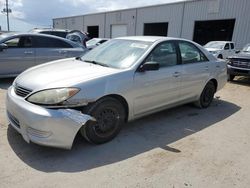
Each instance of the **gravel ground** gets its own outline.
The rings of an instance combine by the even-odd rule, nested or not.
[[[6,88],[12,83],[12,79],[0,79],[0,188],[25,187],[25,188],[34,187],[38,188],[55,187],[150,187],[169,187],[173,188],[186,187],[197,187],[226,188],[237,187],[244,188],[250,185],[250,111],[250,80],[239,78],[236,82],[226,84],[225,88],[218,92],[215,100],[210,108],[201,110],[187,105],[164,111],[127,124],[119,135],[112,141],[106,144],[96,146],[87,143],[81,137],[77,137],[71,151],[43,147],[33,144],[27,144],[17,132],[8,126],[5,114],[5,100]]]

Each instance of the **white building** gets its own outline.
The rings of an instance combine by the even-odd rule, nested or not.
[[[246,43],[250,43],[250,0],[192,0],[182,2],[135,8],[85,15],[71,17],[57,18],[53,19],[53,25],[55,28],[70,29],[77,29],[87,31],[94,37],[100,37],[113,38],[121,36],[142,35],[157,35],[173,37],[179,37],[193,40],[201,44],[205,44],[209,41],[216,40],[231,40],[235,42],[237,48],[242,48]]]

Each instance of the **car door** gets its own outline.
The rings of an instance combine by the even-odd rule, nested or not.
[[[224,59],[228,57],[229,56],[230,56],[231,51],[230,46],[229,42],[228,44],[227,42],[224,47],[223,56]]]
[[[2,43],[5,43],[8,47],[8,48],[1,51],[0,52],[0,75],[15,75],[20,73],[30,67],[31,67],[35,65],[35,51],[33,47],[33,38],[30,36],[16,36],[7,39]]]
[[[134,77],[134,86],[135,90],[134,97],[134,115],[139,116],[144,114],[158,109],[164,106],[175,103],[177,101],[178,101],[180,89],[180,78],[181,72],[180,67],[178,64],[178,57],[176,49],[176,44],[172,41],[173,42],[167,41],[169,42],[163,42],[157,45],[148,56],[145,60],[144,63],[148,62],[157,63],[160,65],[159,70],[153,71],[148,71],[142,72],[136,71]]]
[[[71,51],[73,47],[69,44],[65,42],[64,41],[53,37],[41,36],[35,36],[35,41],[36,59],[36,64],[40,64],[55,60],[71,57]]]
[[[182,68],[181,81],[181,85],[180,100],[191,100],[196,99],[199,94],[201,93],[210,75],[211,65],[209,61],[205,55],[193,44],[189,42],[183,41],[179,41],[178,43],[181,56]]]
[[[234,43],[230,43],[230,54],[229,52],[228,56],[232,56],[236,54],[235,53]]]

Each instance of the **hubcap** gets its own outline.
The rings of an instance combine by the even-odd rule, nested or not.
[[[96,115],[97,122],[95,126],[94,127],[96,134],[100,136],[101,137],[106,137],[112,135],[113,133],[116,129],[119,122],[119,115],[116,110],[110,108],[106,108],[102,110]]]

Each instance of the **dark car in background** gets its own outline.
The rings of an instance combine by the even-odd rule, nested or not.
[[[250,77],[250,43],[246,45],[245,46],[240,52],[239,52],[233,56],[231,56],[227,58],[228,76],[228,80],[232,81],[235,77],[236,76],[246,76]]]
[[[0,77],[12,77],[17,75],[28,68],[37,65],[47,62],[60,59],[73,57],[77,57],[82,55],[88,50],[78,44],[71,41],[63,38],[50,35],[28,33],[24,34],[10,33],[0,35]]]

